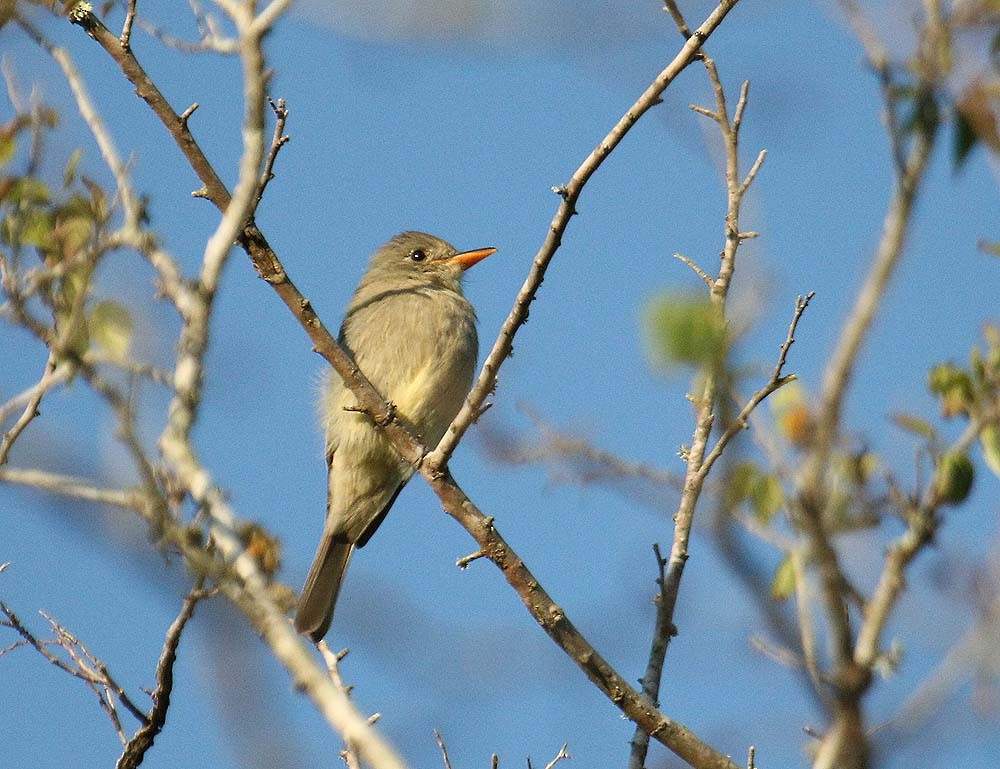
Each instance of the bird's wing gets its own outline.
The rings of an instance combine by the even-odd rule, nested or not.
[[[396,488],[387,501],[381,510],[371,521],[363,531],[354,544],[359,548],[363,547],[373,535],[385,519],[388,513],[407,481],[403,480]]]

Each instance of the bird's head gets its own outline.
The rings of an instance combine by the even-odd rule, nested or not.
[[[444,240],[422,232],[410,231],[397,235],[379,249],[372,257],[366,280],[395,283],[402,286],[411,285],[432,284],[458,290],[463,272],[495,252],[496,248],[484,248],[461,252]]]

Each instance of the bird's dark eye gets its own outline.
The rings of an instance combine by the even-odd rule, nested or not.
[[[417,262],[423,262],[426,258],[426,252],[421,249],[415,249],[409,253],[409,257],[412,261]]]

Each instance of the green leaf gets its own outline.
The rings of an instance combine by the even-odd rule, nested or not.
[[[759,476],[753,488],[752,499],[752,508],[755,517],[763,523],[768,523],[781,508],[784,502],[783,490],[777,477],[769,474]]]
[[[83,154],[82,148],[76,148],[72,154],[64,170],[64,186],[67,187],[71,186],[76,177],[76,171]]]
[[[796,583],[796,577],[794,565],[791,556],[786,555],[782,560],[776,570],[772,579],[771,588],[771,594],[773,599],[777,601],[785,600],[794,594]]]
[[[955,126],[954,135],[953,160],[955,171],[959,170],[979,140],[978,136],[972,125],[962,111],[956,108],[953,113]]]
[[[728,477],[725,495],[727,503],[730,507],[734,507],[751,498],[755,486],[761,474],[756,464],[749,461],[742,461],[733,465]]]
[[[974,401],[974,390],[971,378],[967,372],[949,363],[942,363],[933,367],[928,374],[928,386],[931,392],[940,397],[942,414],[945,418],[968,413]]]
[[[102,348],[111,356],[119,360],[124,360],[128,354],[133,334],[133,322],[130,312],[120,303],[110,300],[105,300],[95,304],[88,318],[88,326],[92,341]]]
[[[696,366],[720,364],[724,358],[726,333],[725,323],[708,298],[701,296],[675,294],[658,297],[650,302],[646,310],[646,326],[650,348],[650,355],[655,365],[665,367],[680,364]]]
[[[1000,476],[1000,431],[995,424],[987,424],[980,432],[980,441],[983,451],[985,462],[995,475]]]
[[[16,180],[9,194],[8,198],[12,204],[30,204],[37,205],[49,203],[50,195],[47,185],[40,180],[30,177],[23,177]]]
[[[51,248],[53,241],[53,230],[54,226],[53,219],[50,213],[43,209],[34,208],[28,210],[20,223],[19,242],[23,245],[30,245],[45,249]]]
[[[968,455],[954,451],[944,454],[940,459],[936,469],[934,483],[935,491],[938,497],[942,502],[955,504],[964,501],[970,493],[974,477],[974,467]]]

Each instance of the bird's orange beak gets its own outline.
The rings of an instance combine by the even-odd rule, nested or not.
[[[497,249],[490,247],[463,252],[459,253],[448,259],[448,263],[453,263],[459,265],[463,271],[464,271],[496,252]]]

